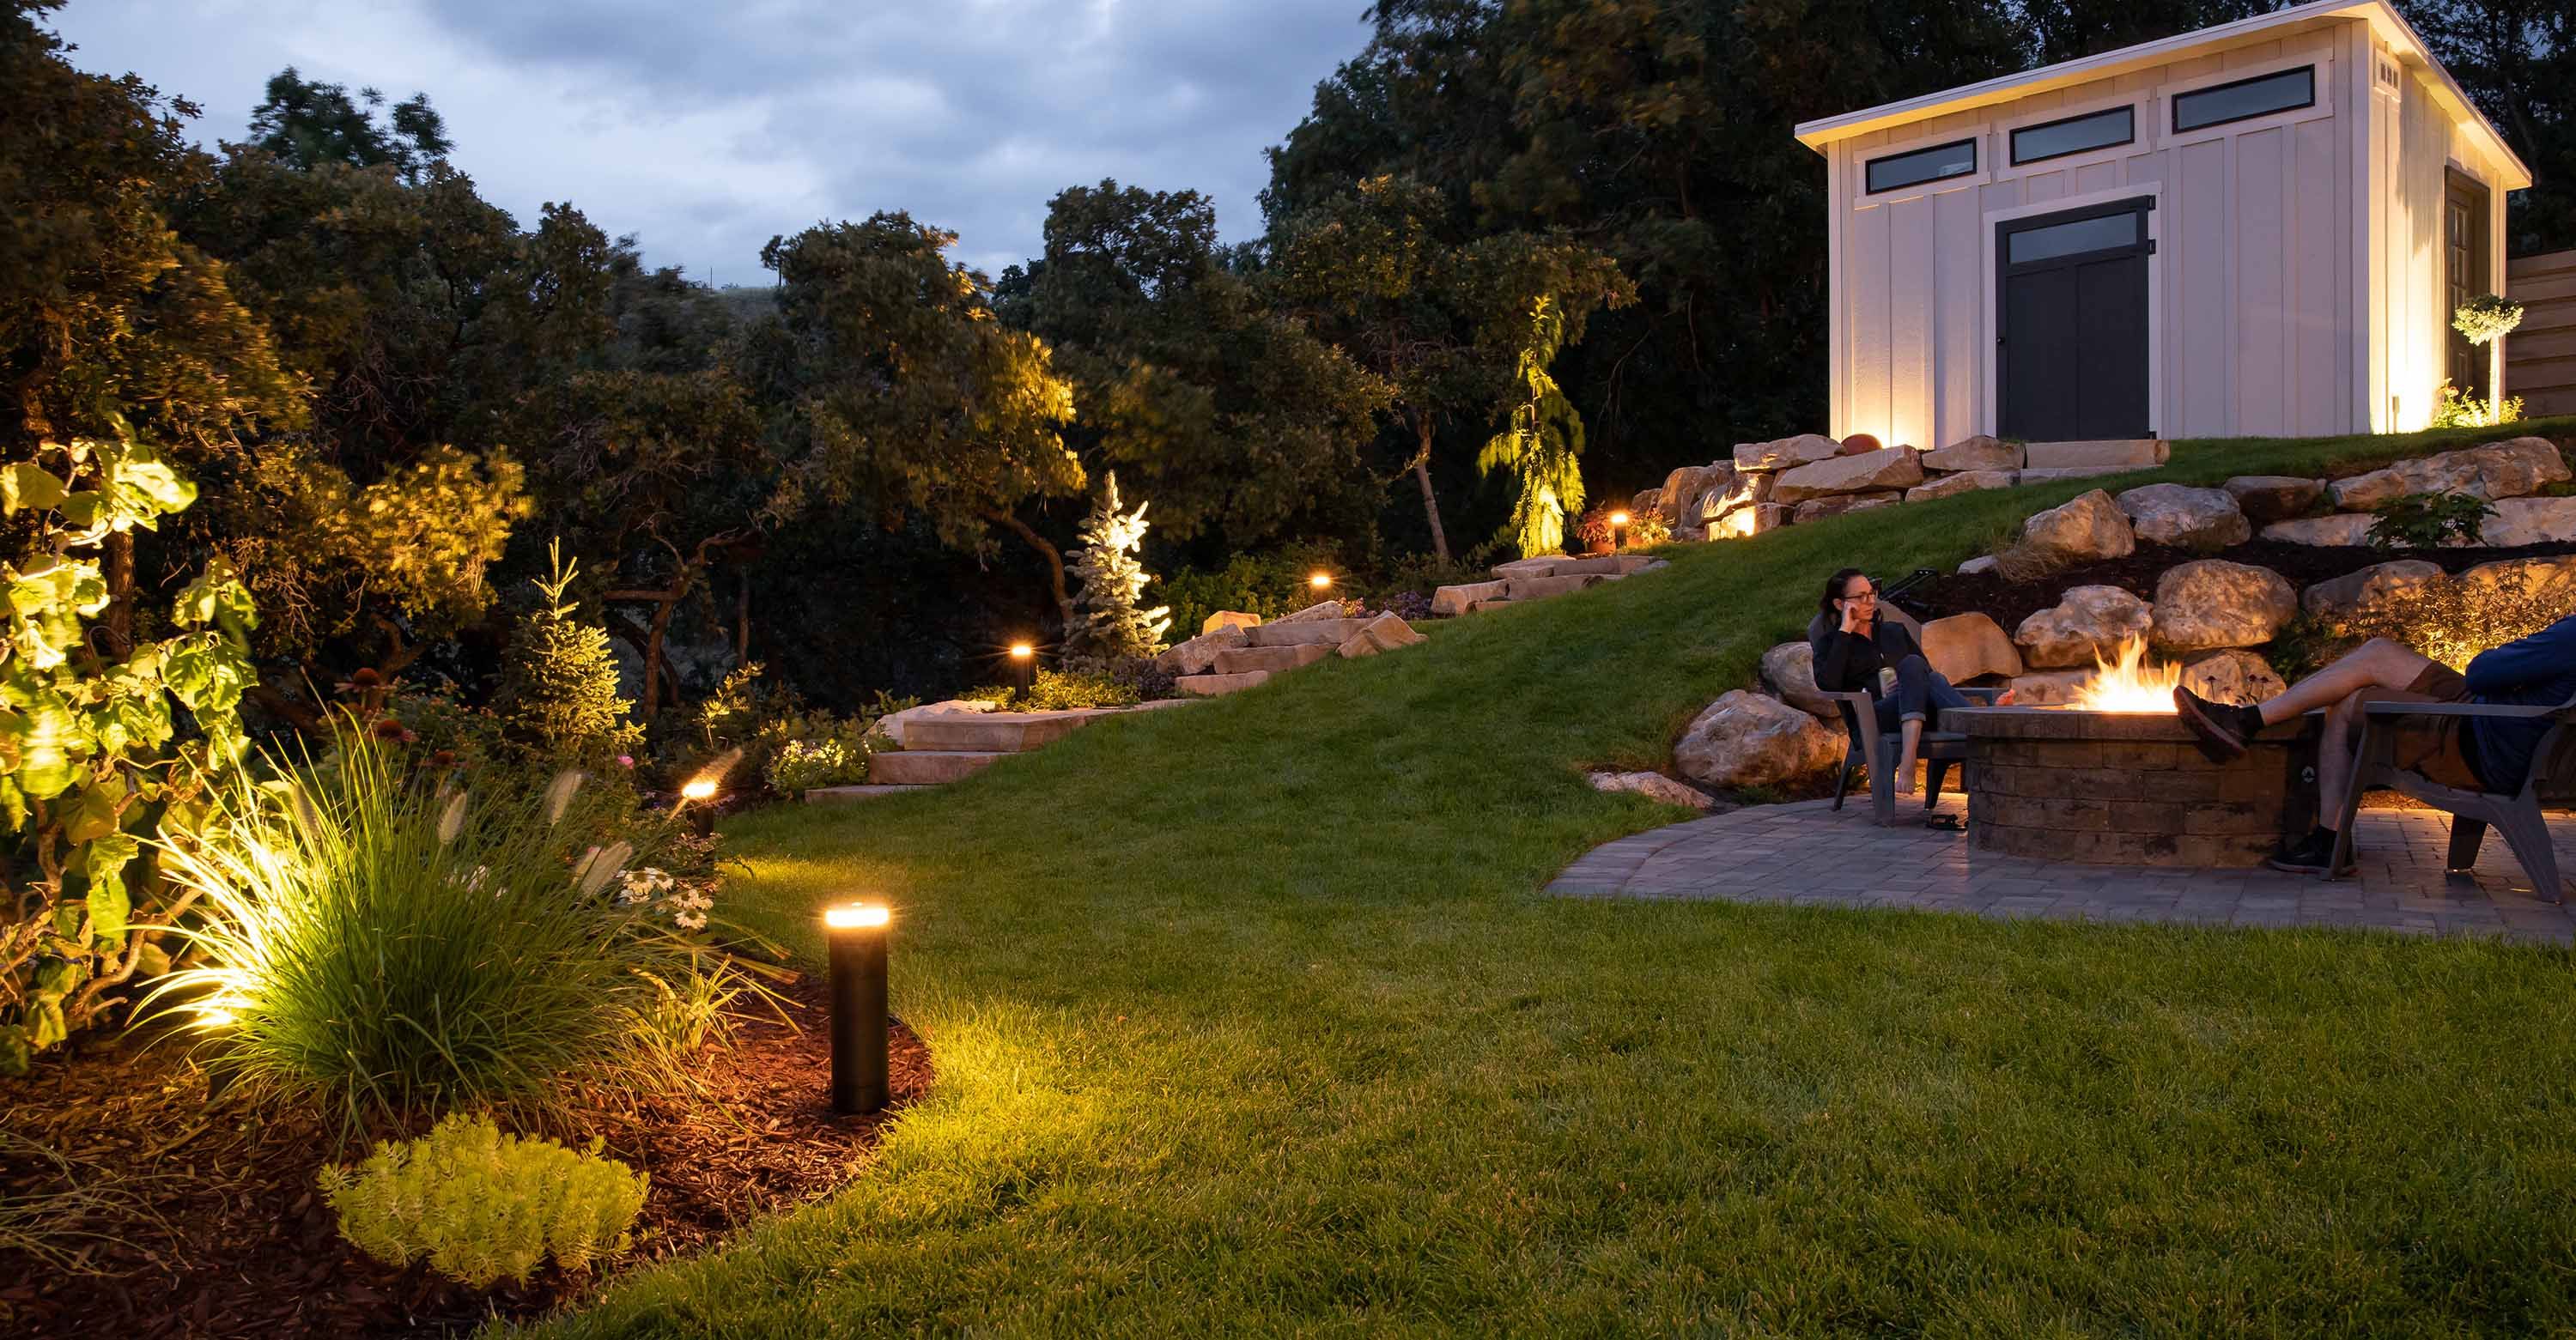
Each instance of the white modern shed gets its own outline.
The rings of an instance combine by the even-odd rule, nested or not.
[[[2502,371],[2450,331],[2449,314],[2466,298],[2502,289],[2503,193],[2531,185],[2529,172],[2388,3],[2313,0],[2274,13],[1798,126],[1795,134],[1829,163],[1831,431],[1933,448],[1979,433],[2038,441],[2413,430],[2428,424],[2443,380],[2492,395]]]

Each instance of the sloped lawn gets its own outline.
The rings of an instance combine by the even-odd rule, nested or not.
[[[1847,560],[1886,574],[1957,563],[2013,519],[2105,481],[2070,482],[1875,512],[1677,555],[1671,570],[1566,599],[1435,626],[1428,645],[1364,662],[1333,662],[1218,702],[1109,722],[951,789],[843,808],[767,811],[733,829],[754,873],[733,883],[758,920],[818,962],[817,908],[865,892],[897,906],[895,1007],[933,1046],[940,1080],[845,1194],[752,1231],[727,1252],[640,1272],[553,1329],[564,1335],[1443,1333],[2522,1334],[2576,1326],[2576,963],[2564,952],[2334,935],[1992,922],[1935,916],[1551,900],[1539,886],[1589,845],[1684,816],[1583,785],[1584,764],[1658,765],[1674,730],[1802,622],[1823,576]],[[2293,472],[2456,445],[2453,436],[2179,445],[2167,480]]]

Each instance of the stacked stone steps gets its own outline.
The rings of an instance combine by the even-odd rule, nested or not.
[[[1175,686],[1182,692],[1201,697],[1222,696],[1254,687],[1267,681],[1272,672],[1264,670],[1252,670],[1234,673],[1211,672],[1203,674],[1176,677]]]
[[[1236,675],[1257,672],[1265,675],[1299,668],[1333,656],[1338,644],[1317,641],[1274,645],[1254,645],[1220,650],[1215,657],[1215,674]]]
[[[1097,709],[1046,713],[963,713],[915,718],[905,725],[905,749],[879,752],[869,758],[869,787],[819,789],[833,795],[808,794],[808,802],[862,799],[906,789],[948,784],[966,778],[1013,754],[1028,752],[1060,739],[1107,712]]]
[[[806,791],[805,800],[810,804],[830,804],[849,803],[932,789],[923,785],[863,784],[858,785],[817,788]]]
[[[882,784],[932,786],[958,781],[989,766],[1008,755],[998,751],[906,750],[878,753],[869,760],[869,774]]]
[[[1453,617],[1505,605],[1555,597],[1663,566],[1663,561],[1640,553],[1576,557],[1555,556],[1518,560],[1494,566],[1492,581],[1442,587],[1434,593],[1433,613]]]

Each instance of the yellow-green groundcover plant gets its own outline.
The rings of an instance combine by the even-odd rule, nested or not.
[[[598,1140],[586,1154],[545,1139],[504,1135],[489,1117],[450,1115],[423,1138],[382,1143],[355,1169],[334,1165],[324,1167],[318,1182],[347,1239],[371,1256],[400,1267],[426,1256],[432,1269],[480,1289],[505,1278],[523,1281],[549,1255],[565,1272],[585,1273],[594,1263],[627,1250],[650,1178],[598,1153]]]

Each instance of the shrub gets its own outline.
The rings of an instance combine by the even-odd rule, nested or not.
[[[816,788],[864,783],[872,747],[863,725],[854,733],[842,729],[818,738],[788,740],[772,755],[762,774],[770,790],[783,795],[797,795]]]
[[[2420,493],[2394,499],[2373,510],[2377,518],[2364,538],[2371,547],[2383,550],[2433,548],[2456,536],[2462,542],[2474,542],[2494,510],[2487,500],[2465,493]]]
[[[2489,293],[2472,298],[2455,310],[2452,322],[2455,329],[2474,346],[2482,346],[2507,335],[2519,326],[2526,313],[2523,305],[2501,295]]]
[[[1141,502],[1132,514],[1121,512],[1115,473],[1107,475],[1104,492],[1080,528],[1081,546],[1075,551],[1070,567],[1079,587],[1073,598],[1075,620],[1066,635],[1067,646],[1083,653],[1107,656],[1144,656],[1162,650],[1164,633],[1171,627],[1168,607],[1139,609],[1139,597],[1149,578],[1135,557],[1147,528],[1144,516],[1147,505]]]
[[[1160,579],[1161,596],[1172,615],[1172,626],[1185,636],[1198,634],[1208,617],[1221,610],[1235,610],[1270,620],[1311,603],[1307,578],[1313,567],[1286,554],[1237,554],[1230,557],[1223,568],[1209,573],[1184,568]]]
[[[2524,416],[2524,403],[2521,397],[2483,400],[2473,395],[2463,394],[2446,379],[2440,387],[2441,403],[2435,409],[2430,426],[2437,429],[2487,427],[2519,422]]]
[[[587,1154],[548,1140],[504,1135],[490,1118],[455,1115],[441,1120],[428,1135],[411,1141],[380,1143],[358,1167],[325,1166],[318,1183],[347,1240],[381,1262],[400,1267],[426,1256],[432,1269],[480,1289],[505,1278],[523,1280],[548,1256],[567,1273],[586,1273],[594,1263],[627,1250],[650,1178],[598,1153],[602,1143],[594,1138]]]
[[[1000,702],[1006,711],[1057,711],[1094,707],[1131,706],[1141,700],[1141,680],[1123,681],[1107,671],[1092,669],[1041,670],[1035,672],[1030,690],[1023,695],[1016,687],[992,685],[978,687],[963,695],[967,698]]]
[[[574,619],[578,607],[565,598],[578,567],[561,559],[557,546],[549,544],[552,579],[535,581],[541,602],[521,618],[505,651],[496,710],[512,736],[534,755],[550,761],[596,766],[619,754],[631,754],[641,743],[640,729],[627,719],[632,705],[618,695],[618,671],[605,629]]]
[[[201,961],[166,978],[155,993],[210,1035],[202,1057],[218,1081],[267,1097],[314,1104],[352,1130],[374,1120],[462,1106],[560,1107],[558,1079],[577,1072],[614,1071],[628,1084],[662,1080],[630,1025],[646,991],[638,970],[685,966],[688,946],[661,935],[610,893],[631,849],[589,847],[573,806],[581,775],[567,771],[539,796],[470,795],[403,780],[392,744],[367,731],[348,731],[328,767],[308,763],[261,787],[244,780],[222,792],[202,833],[159,844],[169,878],[202,897],[208,920],[185,935]]]
[[[2492,587],[2448,577],[2427,582],[2406,600],[2369,607],[2343,622],[2339,630],[2351,639],[2384,637],[2406,644],[2433,660],[2462,671],[2477,654],[2534,633],[2576,610],[2576,595],[2564,587],[2537,590],[2527,586]]]
[[[794,689],[765,682],[761,663],[748,662],[734,670],[700,706],[698,716],[700,754],[683,760],[678,772],[690,772],[731,750],[741,750],[739,766],[782,795],[820,785],[854,784],[864,779],[867,754],[877,746],[874,725],[884,716],[919,704],[918,698],[892,698],[880,691],[872,704],[847,718],[806,704]],[[780,757],[792,747],[798,757],[781,772]],[[781,777],[800,784],[783,785]],[[838,780],[811,780],[826,775]]]

